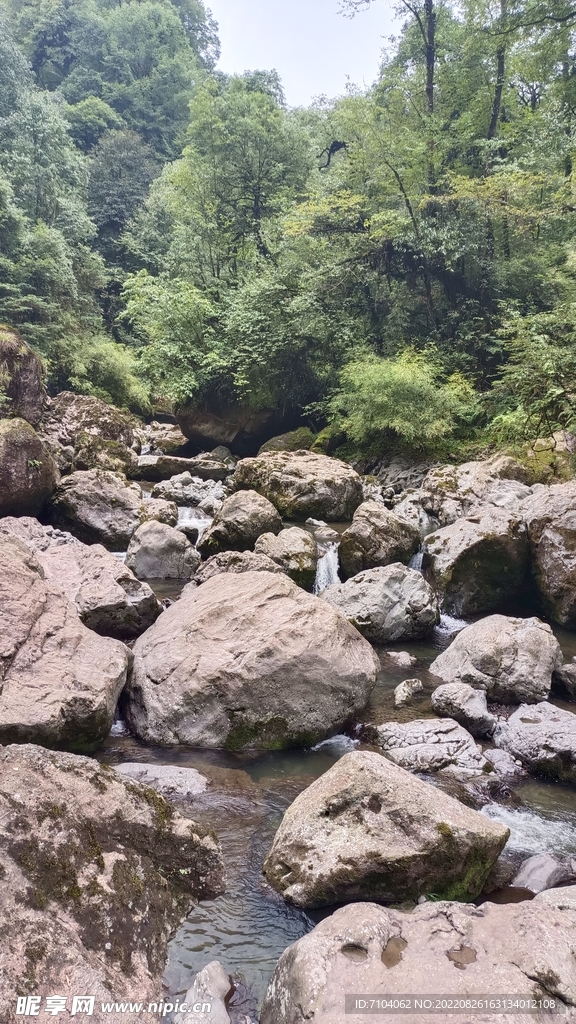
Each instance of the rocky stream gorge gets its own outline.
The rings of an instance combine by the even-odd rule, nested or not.
[[[365,993],[388,998],[433,993],[465,998],[510,994],[522,1002],[509,1012],[435,1013],[435,1021],[545,1021],[551,1001],[563,1016],[576,1017],[576,479],[534,483],[526,467],[506,454],[457,466],[405,466],[392,461],[370,477],[306,444],[299,432],[271,440],[255,456],[238,459],[223,445],[198,454],[175,422],[143,424],[98,400],[65,392],[48,400],[34,355],[22,345],[11,371],[10,414],[0,422],[0,880],[1,895],[0,1020],[15,1024],[17,999],[83,992],[95,996],[94,1024],[146,1024],[147,1010],[102,1010],[107,1001],[173,1003],[163,1019],[174,1024],[360,1024],[367,1015],[345,1011],[345,994]],[[207,1000],[212,1011],[181,1011],[176,1004]],[[401,1014],[406,1024],[429,1019],[416,1011]]]

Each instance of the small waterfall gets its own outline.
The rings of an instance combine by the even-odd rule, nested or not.
[[[319,595],[328,587],[333,584],[340,582],[338,571],[339,563],[338,551],[339,547],[339,542],[328,542],[321,550],[321,554],[318,560],[314,588],[314,594]]]
[[[178,520],[177,527],[188,536],[196,532],[197,536],[194,542],[197,545],[201,540],[203,536],[212,524],[213,518],[208,515],[200,509],[193,507],[181,506],[178,510]]]
[[[470,624],[470,621],[465,620],[442,613],[440,617],[440,621],[439,625],[435,627],[435,632],[444,637],[450,637],[461,631]]]
[[[411,557],[408,564],[408,568],[410,568],[421,573],[422,573],[422,568],[424,556],[424,551],[422,546],[420,546],[419,550]]]
[[[115,552],[111,552],[112,554],[122,562],[125,562],[126,560],[127,555],[127,551],[119,551]]]

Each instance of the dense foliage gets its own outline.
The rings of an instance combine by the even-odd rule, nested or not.
[[[275,71],[227,77],[215,71],[217,30],[199,0],[1,0],[4,22],[0,34],[0,319],[18,327],[47,360],[52,387],[72,386],[138,408],[232,401],[258,409],[275,407],[293,424],[304,418],[319,427],[329,421],[359,447],[387,437],[422,447],[477,438],[506,444],[576,426],[576,284],[574,152],[576,101],[576,11],[563,0],[401,1],[405,22],[373,88],[301,110],[288,110]],[[359,17],[370,0],[342,0],[345,13]]]

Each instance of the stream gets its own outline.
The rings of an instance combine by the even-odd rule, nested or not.
[[[342,754],[360,745],[348,736],[335,737],[310,750],[230,753],[222,750],[150,747],[127,735],[112,735],[97,757],[110,765],[131,761],[196,768],[211,781],[206,793],[193,801],[192,817],[215,830],[221,843],[227,874],[227,891],[223,896],[195,907],[171,940],[164,981],[169,995],[183,997],[198,970],[217,958],[239,985],[229,1010],[233,1024],[249,1019],[256,1022],[258,1009],[279,956],[288,945],[304,935],[336,908],[306,913],[288,905],[264,882],[261,865],[285,810],[297,795],[334,764]],[[491,803],[482,812],[508,826],[511,831],[509,848],[526,856],[542,852],[576,856],[576,787],[531,779],[516,786],[517,806]],[[429,664],[467,622],[444,615],[428,641],[392,645],[387,649],[407,651],[418,659],[418,664],[409,668],[396,666],[380,649],[381,669],[376,687],[359,722],[380,723],[389,720],[405,721],[433,716],[428,696],[436,684],[429,672]],[[315,593],[338,580],[338,543],[332,541],[321,546]],[[394,688],[405,679],[416,676],[422,680],[425,689],[407,707],[394,708]],[[172,580],[148,581],[160,599],[177,599],[184,583]],[[576,634],[553,625],[567,661],[576,653]],[[537,614],[525,601],[502,611],[507,614]],[[575,712],[576,705],[554,699],[553,703]],[[195,510],[181,510],[182,519],[193,518]]]

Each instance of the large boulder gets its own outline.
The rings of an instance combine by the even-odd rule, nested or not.
[[[0,747],[0,874],[0,904],[4,937],[0,949],[0,1017],[5,1024],[15,1024],[23,1018],[16,1015],[16,995],[39,997],[43,1008],[47,997],[61,994],[70,1013],[73,995],[96,997],[90,1020],[98,1024],[132,1024],[141,1014],[102,1010],[102,1003],[127,1000],[158,1002],[170,935],[198,899],[210,899],[223,893],[223,864],[218,842],[205,829],[176,812],[160,795],[85,757],[49,751],[33,745]]]
[[[555,621],[570,628],[576,628],[576,481],[572,480],[566,483],[539,489],[523,506],[531,544],[533,572],[545,612]]]
[[[186,437],[201,447],[212,445],[227,445],[240,454],[256,451],[259,445],[265,440],[266,434],[270,435],[270,428],[277,419],[272,408],[256,411],[248,406],[214,401],[209,405],[201,407],[194,405],[183,406],[177,410],[178,423]]]
[[[331,606],[306,593],[284,575],[262,572],[226,573],[211,578],[200,587],[187,587],[179,601],[165,611],[147,633],[136,642],[134,669],[126,691],[125,717],[132,731],[147,742],[238,749],[245,747],[276,748],[310,745],[336,732],[366,705],[377,675],[377,660],[369,644]]]
[[[62,472],[99,468],[107,470],[127,472],[136,467],[136,453],[132,450],[135,443],[135,420],[98,398],[62,391],[51,402],[44,415],[40,430],[41,437],[49,449]]]
[[[95,749],[109,734],[120,693],[125,683],[131,659],[130,651],[119,641],[99,636],[82,625],[76,609],[54,583],[45,579],[44,570],[26,545],[15,537],[0,535],[0,743],[36,742],[49,747],[73,750]]]
[[[40,423],[47,397],[44,385],[44,369],[39,358],[15,330],[0,323],[0,394],[5,394],[5,399],[0,400],[0,415],[24,419],[35,428]]]
[[[281,530],[278,535],[267,533],[260,536],[256,542],[254,549],[255,553],[265,555],[275,562],[300,586],[306,589],[312,590],[315,580],[318,558],[318,547],[314,536],[306,530],[296,527]]]
[[[367,639],[376,644],[384,644],[411,638],[421,638],[429,634],[439,620],[438,602],[433,591],[421,574],[399,563],[360,572],[344,583],[330,585],[320,596],[339,610]]]
[[[530,771],[545,778],[571,782],[576,782],[576,715],[546,702],[542,702],[533,706],[521,705],[510,717],[507,722],[499,723],[494,735],[494,742],[496,746],[507,751]]]
[[[493,614],[468,626],[459,633],[447,649],[434,660],[429,670],[445,682],[464,683],[476,688],[485,690],[492,700],[508,703],[535,702],[548,698],[554,673],[563,663],[560,646],[549,626],[536,617],[525,619]]]
[[[437,518],[442,526],[455,522],[459,517],[468,515],[481,505],[488,504],[518,511],[523,501],[530,496],[531,490],[528,484],[528,474],[526,469],[511,456],[497,455],[488,460],[468,462],[459,466],[445,466],[431,469],[420,486],[420,500],[427,512]]]
[[[509,1014],[490,1008],[490,997],[505,994],[519,1001],[543,1000],[572,1017],[576,1003],[576,963],[573,953],[573,936],[576,925],[576,889],[562,889],[539,895],[534,901],[503,905],[484,903],[480,907],[448,902],[429,902],[409,913],[364,902],[343,907],[286,950],[278,962],[265,999],[259,1020],[263,1024],[366,1024],[372,1005],[386,1022],[396,1018],[404,1024],[421,1024],[426,1021],[496,1024],[499,1020],[524,1024],[549,1019],[551,1013],[514,1010]],[[417,996],[432,997],[432,1015],[426,1002],[424,1008],[414,1003]],[[445,1001],[458,1000],[457,1009],[445,1008]],[[383,1008],[370,1001],[382,999]],[[391,1011],[386,1014],[385,1005],[392,1002]],[[483,1001],[467,1010],[473,1000]]]
[[[224,551],[210,557],[200,566],[194,577],[195,583],[201,584],[215,576],[224,573],[266,572],[286,575],[286,571],[283,567],[266,555],[247,551],[242,552]]]
[[[398,562],[408,563],[411,556],[417,551],[420,544],[420,534],[417,527],[393,514],[383,504],[373,501],[368,501],[360,505],[355,511],[352,524],[343,532],[340,549],[340,559],[343,570],[347,576],[354,576],[361,571]]]
[[[220,507],[222,502],[227,495],[227,491],[221,481],[203,480],[198,477],[194,477],[187,471],[162,481],[155,485],[152,490],[152,498],[169,500],[179,506],[203,506],[207,500],[211,501],[216,509]]]
[[[177,525],[179,516],[178,507],[175,502],[170,501],[160,498],[148,498],[143,494],[143,501],[140,511],[140,523],[155,521],[174,527]]]
[[[52,458],[33,428],[26,420],[19,418],[0,419],[0,516],[38,513],[57,486],[59,479],[58,470]]]
[[[109,471],[94,469],[73,473],[64,479],[54,495],[47,511],[51,524],[69,531],[86,544],[101,543],[110,550],[121,550],[126,548],[133,533],[140,524],[143,506],[141,491],[137,484],[129,486],[117,475]]]
[[[258,455],[268,452],[286,451],[290,452],[310,450],[316,437],[308,427],[301,427],[280,435],[271,438],[260,447]]]
[[[180,454],[181,451],[189,442],[176,423],[154,421],[139,428],[135,432],[140,440],[141,454],[164,455]]]
[[[38,521],[29,517],[0,519],[0,533],[18,537],[34,554],[43,571],[44,578],[63,593],[76,607],[83,623],[98,634],[126,640],[135,638],[147,629],[160,614],[161,606],[150,587],[138,580],[126,565],[100,545],[85,545],[67,533],[40,525]]]
[[[347,754],[297,797],[286,812],[263,866],[268,882],[290,902],[302,907],[315,908],[350,900],[371,898],[394,903],[432,893],[444,898],[470,900],[479,894],[486,878],[509,835],[509,831],[376,753],[356,751]]]
[[[182,532],[166,524],[155,521],[148,521],[139,526],[131,538],[126,555],[126,564],[133,572],[138,579],[151,579],[158,578],[191,580],[201,561],[199,553]]]
[[[265,533],[278,534],[282,528],[282,520],[274,505],[255,491],[247,490],[230,495],[222,504],[216,514],[212,525],[202,538],[198,546],[203,557],[227,550],[245,551],[253,548],[258,538]]]
[[[494,506],[482,506],[473,514],[459,519],[454,523],[427,536],[424,542],[424,572],[441,597],[443,608],[451,614],[462,617],[492,610],[518,593],[525,581],[528,568],[528,541],[526,529],[521,515],[512,511]]]
[[[142,455],[138,458],[137,467],[131,474],[134,478],[155,482],[160,482],[181,474],[187,473],[202,480],[224,481],[230,474],[233,469],[225,462],[211,454],[207,453],[193,458],[186,458],[173,455]]]
[[[485,737],[493,733],[496,723],[496,718],[488,710],[486,692],[463,683],[446,683],[436,688],[431,695],[431,702],[432,708],[437,715],[454,719],[474,736],[479,737]]]
[[[490,770],[488,763],[478,749],[471,735],[462,726],[452,719],[419,719],[404,723],[396,722],[388,722],[376,728],[376,743],[394,763],[409,771],[430,773],[445,771],[462,776],[479,774]]]
[[[307,451],[293,452],[268,452],[256,457],[241,460],[236,467],[235,483],[238,488],[251,488],[268,498],[285,518],[304,520],[308,517],[315,517],[330,521],[349,520],[362,500],[362,479],[348,464],[336,459]]]

